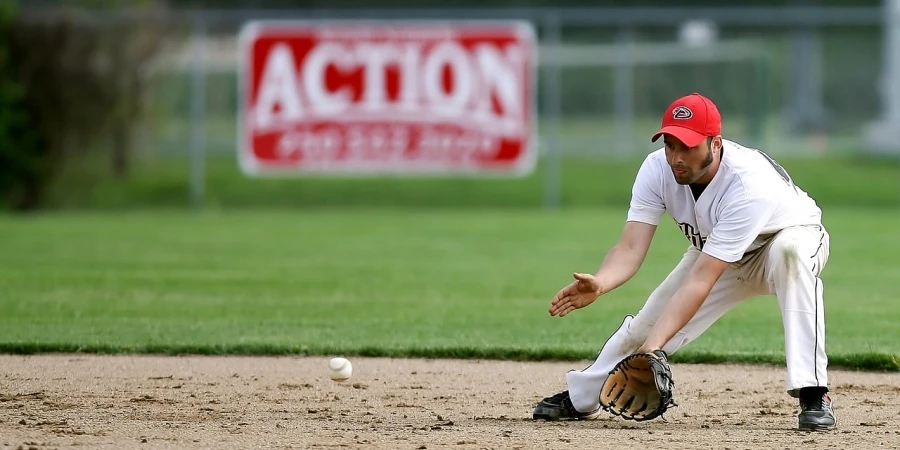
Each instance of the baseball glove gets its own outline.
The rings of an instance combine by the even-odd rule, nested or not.
[[[671,407],[677,406],[673,400],[674,381],[666,352],[660,350],[656,350],[651,353],[635,353],[621,360],[610,373],[601,390],[599,400],[601,405],[605,410],[629,420],[644,421],[659,417]]]

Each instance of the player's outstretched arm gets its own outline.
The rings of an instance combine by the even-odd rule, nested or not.
[[[576,309],[582,308],[592,303],[601,295],[611,291],[623,284],[635,275],[642,264],[647,253],[656,230],[656,226],[640,222],[631,221],[626,223],[622,235],[617,243],[610,249],[596,274],[577,273],[573,274],[575,280],[556,294],[551,302],[549,312],[551,316],[564,316]]]
[[[638,352],[649,352],[660,349],[680,330],[684,327],[697,312],[716,282],[724,272],[727,267],[728,263],[704,253],[702,253],[694,264],[688,277],[669,302],[659,319],[651,330],[647,339]]]

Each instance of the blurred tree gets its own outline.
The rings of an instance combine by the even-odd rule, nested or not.
[[[216,8],[268,8],[315,9],[364,8],[459,8],[498,7],[630,7],[663,6],[668,7],[691,6],[724,7],[722,0],[679,0],[662,4],[657,0],[430,0],[426,3],[414,0],[307,0],[303,2],[283,0],[169,0],[171,7]],[[728,2],[727,7],[748,6],[786,6],[791,4],[791,0],[735,0]],[[880,0],[821,0],[823,6],[880,6]]]
[[[0,191],[3,195],[0,199],[4,206],[23,207],[34,204],[44,172],[41,163],[41,149],[45,148],[41,135],[37,130],[35,113],[26,100],[25,90],[19,82],[14,65],[14,49],[10,38],[14,27],[15,13],[12,3],[0,3]]]
[[[220,9],[239,8],[243,9],[266,8],[307,9],[378,8],[469,8],[560,7],[636,7],[659,6],[671,7],[688,6],[721,7],[726,5],[720,0],[679,0],[662,4],[657,0],[431,0],[424,2],[417,0],[307,0],[300,2],[293,0],[168,0],[167,4],[174,8],[211,8]],[[125,7],[145,4],[153,0],[28,0],[28,5],[52,4],[64,4],[98,8]],[[790,6],[793,0],[733,0],[727,3],[727,7],[754,6]],[[881,0],[820,0],[822,6],[881,6]]]
[[[127,173],[132,133],[141,114],[147,65],[159,47],[163,33],[152,23],[121,23],[111,26],[62,10],[58,14],[26,18],[15,13],[6,2],[0,13],[0,201],[4,207],[16,210],[29,210],[42,206],[47,189],[68,159],[81,157],[103,146],[101,142],[111,137],[112,171],[121,176]]]

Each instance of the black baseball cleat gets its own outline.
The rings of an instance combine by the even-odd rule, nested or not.
[[[550,421],[559,420],[588,420],[597,418],[602,413],[600,408],[592,412],[583,413],[575,409],[571,401],[568,391],[564,391],[550,397],[544,398],[535,408],[533,414],[533,419]]]
[[[836,426],[836,421],[832,405],[832,400],[828,394],[826,393],[811,397],[805,398],[801,395],[800,402],[801,411],[798,418],[800,430],[817,431],[834,429]]]

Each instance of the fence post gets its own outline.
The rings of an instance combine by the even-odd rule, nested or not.
[[[788,98],[790,102],[789,126],[794,132],[805,133],[821,130],[825,123],[825,112],[823,104],[824,79],[823,66],[823,49],[817,26],[812,24],[794,27],[791,33],[791,53],[790,82],[786,84]],[[794,0],[794,4],[809,6],[817,5],[819,0]]]
[[[616,126],[616,149],[619,154],[630,155],[634,149],[633,117],[634,113],[634,85],[633,36],[631,29],[623,27],[619,31],[617,36],[618,52],[613,85],[614,111]]]
[[[884,33],[883,66],[881,78],[880,91],[882,103],[882,115],[877,121],[870,123],[863,132],[866,150],[871,153],[895,156],[900,155],[900,0],[883,0],[884,12]]]
[[[768,148],[767,141],[767,135],[765,132],[765,122],[767,117],[769,89],[769,60],[767,52],[761,42],[758,57],[754,59],[752,71],[753,75],[753,89],[748,89],[749,96],[747,99],[749,106],[747,128],[748,141],[751,146],[762,149]]]
[[[202,16],[194,19],[192,31],[192,50],[190,96],[191,107],[190,112],[190,203],[193,208],[202,208],[205,192],[205,162],[206,126],[205,122],[206,114],[206,68],[205,53],[206,25]]]
[[[544,66],[546,85],[542,98],[545,106],[545,117],[541,120],[546,122],[546,139],[542,140],[546,143],[546,151],[544,155],[544,207],[548,209],[558,209],[561,202],[561,163],[560,159],[562,100],[561,73],[560,63],[553,58],[553,62]],[[544,30],[544,48],[553,51],[559,51],[561,44],[561,25],[559,17],[554,14],[548,14],[542,22]]]
[[[885,63],[886,67],[884,80],[886,93],[885,112],[886,123],[900,125],[900,0],[885,0],[886,4],[885,57]]]

